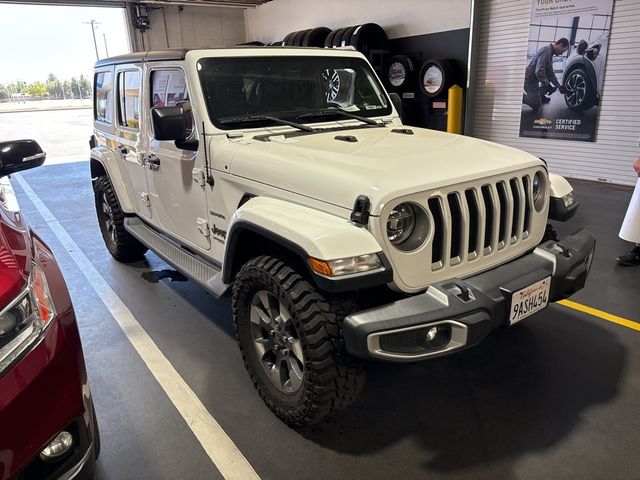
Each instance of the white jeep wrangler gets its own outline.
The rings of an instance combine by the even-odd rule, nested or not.
[[[562,177],[548,174],[544,161],[522,151],[468,137],[403,126],[396,109],[367,60],[356,51],[267,47],[135,53],[99,61],[95,68],[95,134],[91,139],[91,168],[98,219],[107,248],[117,261],[139,261],[148,248],[217,297],[232,293],[233,318],[244,363],[261,397],[275,414],[291,425],[310,424],[350,404],[359,395],[364,383],[364,360],[415,361],[456,352],[479,342],[495,328],[513,324],[584,287],[596,240],[583,230],[559,242],[547,228],[547,219],[567,220],[576,210],[572,189]]]

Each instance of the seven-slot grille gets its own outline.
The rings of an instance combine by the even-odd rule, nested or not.
[[[533,175],[525,174],[485,184],[478,188],[472,187],[429,197],[427,204],[428,211],[431,215],[434,232],[431,249],[431,270],[436,271],[448,266],[453,266],[504,250],[529,238],[534,211],[532,188]]]

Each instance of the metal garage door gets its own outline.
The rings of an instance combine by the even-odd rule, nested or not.
[[[531,0],[488,0],[476,3],[476,15],[468,123],[468,134],[519,148],[546,159],[552,171],[570,177],[632,185],[637,181],[631,165],[640,155],[640,28],[640,2],[636,0],[615,0],[609,46],[596,141],[596,143],[524,138],[518,137],[531,4]]]

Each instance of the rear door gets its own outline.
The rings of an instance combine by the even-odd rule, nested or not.
[[[148,120],[147,132],[148,142],[146,150],[147,172],[150,198],[155,224],[174,238],[184,244],[206,250],[210,249],[210,233],[207,218],[207,203],[205,194],[203,141],[199,142],[198,150],[194,151],[177,147],[174,141],[159,141],[154,138],[151,122],[151,108],[181,105],[189,106],[189,95],[184,72],[181,68],[153,64],[145,74],[150,87],[144,98],[145,116]],[[198,133],[192,120],[191,138],[198,140]]]
[[[124,65],[116,67],[116,90],[117,112],[115,126],[116,139],[115,151],[122,163],[129,179],[132,192],[134,206],[139,214],[147,218],[151,218],[151,209],[144,163],[143,149],[145,140],[141,123],[141,87],[142,73],[141,68],[133,65]]]

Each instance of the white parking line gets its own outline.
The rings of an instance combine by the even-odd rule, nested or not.
[[[247,460],[164,355],[138,322],[134,316],[54,216],[20,174],[14,174],[15,178],[63,246],[91,285],[167,395],[196,437],[213,463],[225,478],[243,480],[260,478]]]

